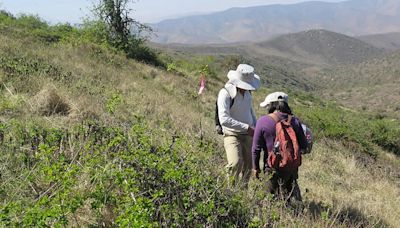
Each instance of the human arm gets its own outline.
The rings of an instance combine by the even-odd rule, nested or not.
[[[294,128],[298,142],[300,150],[305,150],[307,147],[307,141],[306,137],[302,128],[301,121],[297,118],[294,119],[295,123],[294,123],[296,127]]]
[[[253,121],[253,125],[251,126],[256,126],[257,119],[255,113],[254,108],[253,110],[253,105],[251,108],[251,114]]]
[[[259,163],[261,150],[267,151],[266,150],[266,145],[264,135],[264,128],[262,120],[261,119],[257,121],[256,127],[254,133],[252,147],[252,162],[253,174],[257,174],[261,171]]]

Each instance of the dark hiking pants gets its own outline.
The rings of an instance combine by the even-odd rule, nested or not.
[[[277,171],[273,171],[272,170],[265,172],[268,176],[268,180],[266,183],[266,191],[274,195],[275,197],[289,201],[293,200],[300,201],[302,200],[300,189],[297,182],[298,175],[297,171],[293,173],[285,173]]]

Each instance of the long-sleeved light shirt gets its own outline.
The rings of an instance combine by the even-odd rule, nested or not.
[[[238,92],[232,98],[228,91],[232,90],[234,85],[226,84],[225,88],[221,89],[218,95],[218,100],[217,100],[219,120],[223,129],[224,133],[229,132],[240,134],[247,134],[248,128],[255,126],[257,120],[254,111],[252,107],[252,96],[249,91],[245,91],[243,95]],[[233,106],[230,105],[233,100]]]

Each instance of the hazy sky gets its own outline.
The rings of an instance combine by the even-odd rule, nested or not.
[[[139,0],[130,6],[133,11],[132,17],[143,23],[148,23],[157,22],[163,19],[197,13],[202,13],[220,11],[233,7],[240,7],[275,4],[289,4],[307,1],[308,0]],[[21,13],[36,14],[47,21],[54,23],[59,22],[80,23],[84,17],[90,15],[90,7],[99,0],[0,0],[0,9],[6,10],[16,15]],[[339,2],[344,0],[320,0],[326,2]]]

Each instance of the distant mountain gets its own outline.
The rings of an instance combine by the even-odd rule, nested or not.
[[[173,50],[185,51],[189,53],[204,54],[236,54],[249,57],[253,59],[258,59],[266,61],[268,57],[279,59],[286,59],[291,62],[295,62],[302,63],[302,66],[318,66],[333,67],[339,64],[343,64],[347,65],[360,63],[366,60],[381,56],[385,54],[385,50],[374,46],[358,39],[345,35],[325,30],[318,29],[282,35],[267,41],[252,43],[218,44],[189,45],[179,44],[154,44],[158,47],[169,48]]]
[[[384,51],[362,41],[349,36],[325,30],[311,30],[303,32],[283,35],[269,41],[258,43],[257,46],[276,50],[283,54],[284,53],[288,58],[309,63],[314,65],[321,64],[329,65],[344,64],[352,64],[359,63],[365,60],[382,55]]]
[[[396,33],[391,33],[379,34],[369,35],[357,37],[357,38],[373,45],[377,47],[383,48],[389,50],[400,50],[400,32]]]
[[[234,8],[221,12],[204,15],[193,16],[176,19],[166,20],[152,26],[157,34],[153,41],[163,43],[227,43],[247,41],[263,41],[277,35],[303,31],[313,29],[325,29],[353,36],[382,33],[396,32],[400,31],[400,0],[350,0],[343,2],[336,3],[318,2],[307,2],[289,5],[272,5],[243,8]]]

